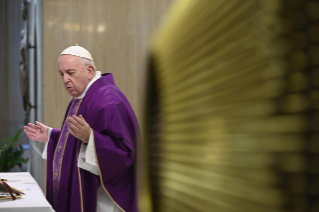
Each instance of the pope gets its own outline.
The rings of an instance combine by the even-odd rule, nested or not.
[[[117,212],[123,211],[132,212],[137,212],[137,192],[134,174],[135,160],[135,147],[139,133],[137,119],[126,97],[115,84],[111,73],[102,74],[96,70],[91,54],[85,48],[78,46],[71,46],[63,51],[58,61],[58,69],[65,88],[69,95],[73,97],[67,108],[61,129],[50,128],[39,122],[31,123],[24,127],[24,131],[30,139],[40,142],[47,142],[42,157],[47,160],[47,169],[46,198],[57,212],[90,212],[94,211]]]

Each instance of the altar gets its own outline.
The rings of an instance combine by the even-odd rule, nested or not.
[[[7,184],[16,188],[23,191],[26,195],[13,201],[12,199],[0,200],[0,211],[3,212],[54,212],[54,210],[47,200],[46,201],[45,195],[34,179],[29,172],[13,172],[9,173],[0,173],[1,179],[8,179]]]

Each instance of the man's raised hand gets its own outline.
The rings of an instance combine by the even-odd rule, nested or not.
[[[88,143],[91,132],[91,128],[90,126],[83,117],[81,114],[79,117],[78,117],[74,115],[72,117],[68,117],[67,120],[69,124],[68,129],[69,127],[69,132],[75,137],[79,139],[85,143]]]
[[[32,140],[40,142],[46,142],[48,139],[48,127],[41,123],[37,121],[36,120],[36,125],[29,123],[28,126],[24,126],[24,131],[28,137]]]

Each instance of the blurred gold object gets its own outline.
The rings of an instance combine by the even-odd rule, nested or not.
[[[283,0],[212,1],[180,0],[175,2],[166,21],[153,39],[150,65],[146,122],[148,137],[149,165],[153,206],[155,212],[183,211],[248,212],[318,211],[319,192],[313,188],[318,188],[319,174],[319,142],[318,138],[319,124],[318,88],[319,83],[317,34],[319,7],[317,2],[296,0],[289,1]]]

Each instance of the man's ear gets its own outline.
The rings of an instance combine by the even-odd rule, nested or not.
[[[94,78],[95,74],[95,69],[93,65],[88,65],[87,67],[88,73],[89,71],[88,78],[90,80],[92,80]]]

